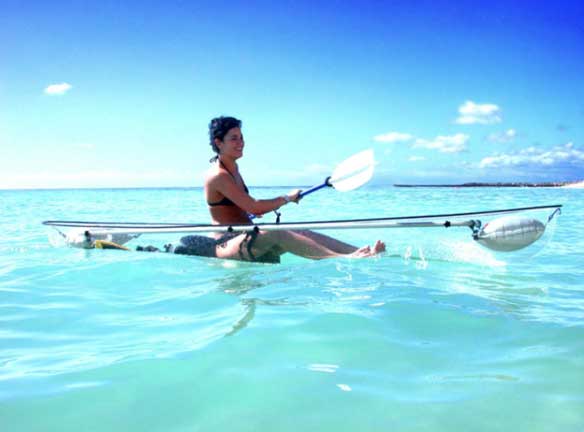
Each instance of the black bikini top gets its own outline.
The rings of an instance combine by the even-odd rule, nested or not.
[[[232,202],[229,198],[225,197],[224,196],[221,200],[213,203],[208,202],[209,207],[220,206],[236,206],[236,204]],[[219,162],[220,166],[226,170],[235,181],[235,176],[230,172],[222,162],[220,159]],[[245,192],[248,193],[249,191],[245,183],[243,184]]]

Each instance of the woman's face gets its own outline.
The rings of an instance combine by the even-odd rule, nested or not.
[[[229,130],[222,141],[218,139],[215,140],[216,144],[220,150],[220,154],[230,157],[234,159],[237,159],[243,156],[244,140],[243,136],[241,132],[240,128],[236,127]]]

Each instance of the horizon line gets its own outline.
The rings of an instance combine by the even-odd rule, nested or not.
[[[410,187],[493,187],[559,187],[584,183],[584,179],[580,180],[568,181],[523,182],[525,181],[502,182],[475,182],[453,183],[430,183],[426,184],[420,183],[407,183],[375,184],[365,185],[360,188],[393,187],[399,188]],[[12,188],[4,188],[0,187],[0,192],[29,191],[56,191],[111,190],[151,190],[155,189],[159,190],[168,189],[201,189],[205,186],[97,186],[95,187],[34,187]],[[251,185],[250,188],[264,189],[287,188],[303,188],[310,187],[313,185],[269,185],[255,186]]]

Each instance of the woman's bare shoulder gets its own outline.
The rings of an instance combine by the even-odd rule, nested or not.
[[[232,180],[231,176],[224,170],[219,167],[215,166],[208,169],[205,178],[205,186],[215,185],[219,183],[223,183],[226,181],[228,182]]]

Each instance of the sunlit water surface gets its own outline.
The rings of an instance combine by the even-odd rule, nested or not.
[[[584,342],[583,237],[584,191],[564,189],[418,189],[370,188],[343,194],[328,189],[282,210],[284,221],[388,216],[482,210],[548,204],[564,204],[563,214],[551,224],[543,239],[524,251],[508,254],[493,253],[474,243],[467,228],[345,231],[330,233],[359,246],[383,238],[389,247],[386,256],[364,260],[334,259],[315,262],[286,256],[281,265],[248,264],[166,254],[76,249],[60,246],[54,231],[40,224],[45,219],[174,222],[207,222],[201,189],[0,191],[0,430],[5,431],[317,431],[454,431],[580,431],[584,429]],[[166,243],[178,238],[142,237],[129,245]],[[256,197],[274,197],[285,189],[252,189]]]

